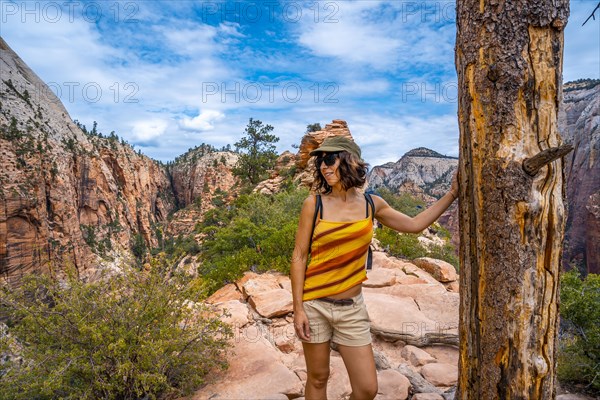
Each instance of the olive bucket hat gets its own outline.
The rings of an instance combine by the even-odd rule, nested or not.
[[[361,151],[359,146],[355,142],[350,139],[346,137],[338,136],[332,136],[326,138],[319,147],[309,153],[311,157],[317,155],[322,152],[335,152],[346,151],[354,155],[359,159],[361,159]]]

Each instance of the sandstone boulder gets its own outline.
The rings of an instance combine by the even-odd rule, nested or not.
[[[389,369],[378,372],[378,393],[375,399],[378,400],[404,400],[408,398],[409,390],[411,385],[408,379],[398,371],[392,369]]]
[[[459,293],[460,288],[458,279],[457,281],[449,282],[444,284],[445,288],[446,286],[447,291],[455,293]]]
[[[238,300],[229,300],[231,301],[221,302],[216,306],[218,310],[226,313],[226,315],[220,319],[236,328],[240,328],[246,325],[250,321],[248,316],[249,310],[247,304],[243,303]]]
[[[442,363],[454,365],[458,365],[459,361],[459,355],[456,347],[452,346],[444,346],[436,345],[434,346],[426,346],[421,348],[437,360],[437,362]]]
[[[364,289],[365,300],[371,321],[371,328],[374,333],[389,333],[401,335],[409,335],[415,337],[421,336],[436,329],[436,323],[432,320],[426,317],[419,309],[416,303],[410,297],[398,297],[385,294],[380,294],[373,291],[375,289]]]
[[[422,366],[426,364],[437,362],[437,360],[425,351],[417,347],[410,345],[408,345],[403,348],[402,352],[402,356],[411,363],[412,366],[418,367]]]
[[[418,258],[412,261],[415,265],[429,273],[433,277],[440,282],[449,282],[456,281],[458,278],[455,267],[447,262],[440,260],[427,257],[421,257],[423,258]]]
[[[367,273],[368,280],[363,283],[364,287],[376,288],[381,287],[390,286],[396,283],[396,274],[393,270],[381,268],[377,268],[372,270]]]
[[[257,275],[246,280],[241,286],[244,297],[245,298],[270,291],[276,289],[280,289],[281,287],[278,282],[277,277],[271,274],[264,274],[262,275]]]
[[[383,292],[393,296],[402,297],[408,297],[413,299],[420,312],[429,319],[435,322],[437,331],[454,332],[458,329],[459,297],[458,293],[448,292],[444,286],[438,282],[431,284],[395,285],[391,287],[382,289]]]
[[[277,282],[279,283],[280,287],[291,292],[292,290],[291,285],[291,281],[289,276],[283,275],[277,275]]]
[[[421,371],[421,375],[428,381],[435,386],[448,387],[456,385],[458,377],[458,367],[454,365],[439,363],[431,363],[433,364],[428,364],[422,367]]]
[[[266,318],[270,318],[285,315],[293,311],[293,307],[292,296],[290,292],[284,289],[281,289],[277,284],[277,288],[262,292],[257,293],[249,297],[249,302],[256,311],[262,316]]]
[[[226,302],[232,300],[237,300],[239,301],[243,299],[241,293],[234,284],[227,284],[218,290],[209,297],[206,302],[213,304],[217,304],[222,302]]]

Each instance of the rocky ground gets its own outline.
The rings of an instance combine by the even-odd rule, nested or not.
[[[378,399],[436,399],[453,398],[452,389],[457,380],[458,344],[457,332],[459,305],[457,276],[452,266],[444,262],[431,259],[421,259],[411,263],[387,256],[384,252],[375,252],[373,270],[369,272],[369,279],[364,285],[364,295],[372,322],[373,344],[377,362],[379,385]],[[192,395],[187,400],[212,399],[303,399],[306,371],[301,343],[295,336],[292,320],[291,284],[288,277],[284,275],[247,273],[242,279],[219,290],[209,300],[217,310],[227,309],[230,315],[224,319],[232,325],[235,333],[229,358],[230,366],[227,371],[215,373],[213,382]],[[332,349],[331,358],[331,373],[328,389],[328,399],[347,399],[351,391],[346,371],[339,353]]]
[[[458,375],[458,330],[459,310],[458,277],[453,266],[442,261],[424,258],[409,262],[388,256],[383,252],[376,251],[374,255],[373,269],[369,273],[363,291],[371,320],[379,387],[377,400],[434,400],[453,399]],[[256,274],[248,271],[237,283],[225,286],[208,299],[216,311],[227,310],[228,315],[223,319],[232,325],[234,333],[228,358],[230,366],[228,370],[215,372],[210,383],[185,400],[228,399],[303,400],[306,369],[301,343],[296,337],[293,329],[291,286],[289,277],[278,274]],[[336,350],[331,349],[331,370],[327,393],[330,400],[348,399],[351,388],[341,356]],[[558,388],[557,400],[591,400],[591,397]]]

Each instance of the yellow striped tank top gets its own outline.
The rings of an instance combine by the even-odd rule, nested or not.
[[[373,219],[368,215],[365,219],[354,221],[330,221],[319,218],[315,226],[311,248],[311,259],[305,274],[303,301],[329,296],[343,292],[367,280],[365,265],[368,251],[373,235]]]

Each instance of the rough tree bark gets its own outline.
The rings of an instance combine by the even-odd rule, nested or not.
[[[556,122],[562,86],[563,31],[568,17],[568,0],[457,0],[457,19],[456,65],[459,79],[460,173],[461,272],[460,347],[458,399],[550,399],[555,397],[555,357],[558,304],[559,271],[565,220],[563,201],[564,192],[562,160],[550,161],[555,154],[561,154],[562,149],[550,150],[528,164],[527,173],[522,164],[541,152],[562,145]]]

